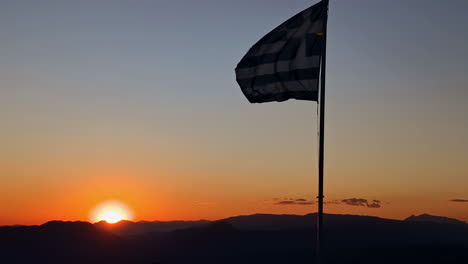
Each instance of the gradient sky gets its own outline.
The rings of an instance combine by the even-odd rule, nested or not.
[[[79,0],[0,0],[0,224],[39,224],[52,219],[88,220],[92,207],[106,200],[119,200],[131,206],[137,220],[217,219],[234,215],[258,213],[290,213],[303,214],[316,211],[316,205],[275,205],[281,201],[298,199],[315,200],[317,185],[317,107],[314,102],[296,101],[251,105],[243,96],[235,81],[234,68],[249,47],[265,34],[288,18],[317,2],[302,0],[150,0]],[[401,219],[413,214],[427,213],[452,217],[468,221],[468,202],[451,202],[452,198],[468,200],[468,30],[468,0],[435,1],[421,0],[332,0],[330,4],[328,44],[325,201],[325,212],[373,215]],[[381,200],[381,208],[349,205],[340,201],[350,198]]]

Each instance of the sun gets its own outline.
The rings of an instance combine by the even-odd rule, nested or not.
[[[133,214],[130,208],[125,204],[119,201],[107,201],[98,205],[92,210],[90,215],[91,221],[95,222],[104,221],[111,224],[116,223],[122,220],[133,220]]]

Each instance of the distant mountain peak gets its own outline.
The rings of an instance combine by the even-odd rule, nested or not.
[[[88,222],[80,221],[68,221],[52,220],[54,221],[49,221],[41,225],[40,226],[40,227],[45,228],[68,228],[72,227],[77,228],[94,228],[92,224]]]
[[[430,222],[448,224],[468,224],[465,222],[461,221],[457,219],[440,216],[435,216],[424,213],[418,216],[414,215],[412,215],[404,220],[405,221],[424,222]]]

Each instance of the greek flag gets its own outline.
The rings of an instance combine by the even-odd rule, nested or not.
[[[320,68],[325,21],[327,13],[327,7],[325,1],[321,1],[291,18],[266,35],[251,48],[238,64],[236,68],[236,79],[243,93],[251,103],[259,103],[275,101],[281,102],[290,99],[318,101],[318,92]]]

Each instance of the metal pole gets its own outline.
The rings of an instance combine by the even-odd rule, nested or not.
[[[324,147],[325,125],[325,91],[326,69],[326,54],[327,30],[328,10],[329,0],[321,0],[326,6],[324,22],[324,32],[323,36],[321,64],[320,99],[319,103],[320,105],[320,117],[319,148],[319,160],[318,191],[318,208],[317,231],[316,251],[318,263],[321,263],[322,261],[321,247],[323,246],[323,201],[324,195],[323,191],[324,179]]]

